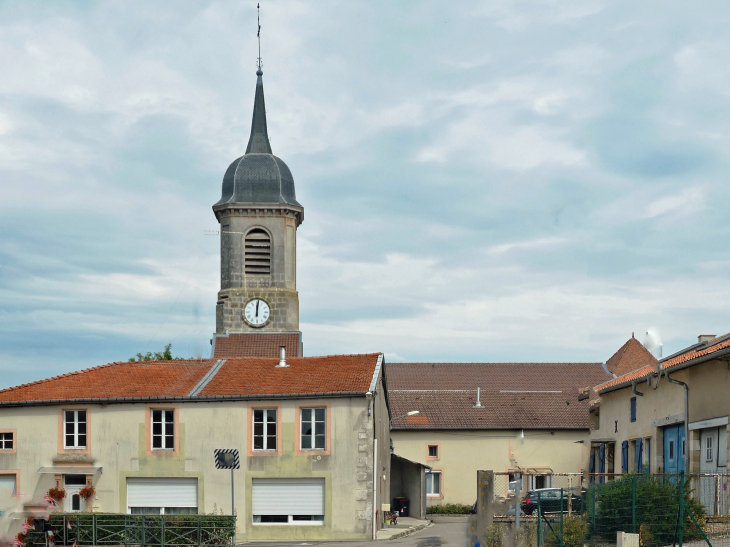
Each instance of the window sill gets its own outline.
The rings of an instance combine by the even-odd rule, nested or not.
[[[81,447],[64,447],[64,450],[87,450],[87,447],[85,446]]]
[[[273,526],[279,526],[290,527],[303,526],[307,527],[314,526],[324,526],[324,521],[296,521],[298,522],[282,523],[252,523],[252,526],[260,526],[264,527]]]

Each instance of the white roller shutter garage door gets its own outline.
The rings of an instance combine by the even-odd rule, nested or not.
[[[127,478],[127,504],[129,513],[148,514],[186,514],[197,513],[197,478]],[[157,513],[154,509],[160,509]]]
[[[254,517],[254,522],[266,523],[268,517],[288,517],[287,523],[303,524],[308,520],[314,523],[322,523],[324,515],[324,478],[278,479],[265,479],[253,478],[252,483],[252,513]],[[282,518],[269,518],[268,522],[277,523],[285,523]]]
[[[16,478],[15,474],[0,474],[0,500],[11,495],[16,495]]]

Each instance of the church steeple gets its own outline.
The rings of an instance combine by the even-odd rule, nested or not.
[[[257,73],[257,80],[251,131],[247,148],[245,153],[259,153],[272,154],[267,130],[267,126],[263,84],[261,67],[259,66]]]

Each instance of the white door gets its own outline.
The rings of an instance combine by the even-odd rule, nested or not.
[[[261,479],[253,478],[252,483],[252,514],[254,523],[269,524],[322,524],[324,520],[324,478],[278,479]]]
[[[86,501],[78,494],[86,485],[86,475],[64,475],[64,487],[66,491],[66,497],[63,501],[63,510],[66,512],[74,512],[86,510]]]
[[[127,478],[127,512],[133,514],[197,514],[198,510],[197,495],[197,478],[148,478]]]

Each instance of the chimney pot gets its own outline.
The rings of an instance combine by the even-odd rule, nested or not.
[[[285,368],[290,366],[286,363],[286,350],[285,346],[280,346],[280,360],[276,368]]]
[[[473,408],[483,408],[485,407],[481,404],[480,397],[480,387],[477,387],[477,393],[476,404],[473,405]]]

